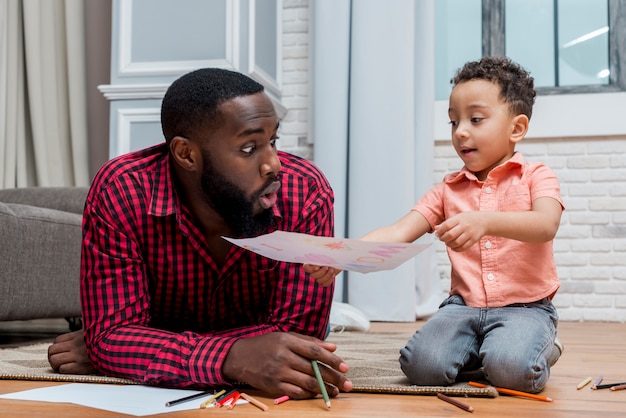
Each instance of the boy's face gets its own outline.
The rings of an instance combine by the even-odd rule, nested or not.
[[[451,126],[452,140],[454,148],[469,170],[475,173],[479,180],[485,180],[490,170],[511,158],[514,152],[516,142],[522,139],[527,130],[528,118],[524,115],[511,115],[508,105],[500,98],[500,87],[495,83],[480,79],[476,79],[457,84],[452,90],[449,100],[449,115]],[[524,127],[520,126],[520,117],[522,123]]]

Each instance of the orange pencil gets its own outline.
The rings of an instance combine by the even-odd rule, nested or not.
[[[504,388],[494,387],[498,393],[511,395],[514,396],[526,397],[527,398],[539,400],[547,402],[551,402],[554,401],[550,398],[545,396],[533,394],[528,393]],[[474,387],[485,388],[489,386],[481,383],[469,381],[468,384]]]
[[[617,391],[626,389],[626,384],[621,384],[623,385],[618,385],[610,387],[610,390],[613,391]]]
[[[249,402],[253,405],[264,411],[268,411],[269,407],[260,401],[247,394],[242,392],[240,395],[241,397]]]

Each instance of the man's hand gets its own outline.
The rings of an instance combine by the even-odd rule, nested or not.
[[[305,272],[312,276],[317,282],[319,284],[325,287],[333,283],[335,276],[341,272],[341,270],[326,266],[321,266],[306,264],[302,267],[304,268]]]
[[[88,357],[86,347],[84,341],[84,334],[82,329],[74,332],[63,334],[57,337],[48,349],[48,360],[52,368],[56,371],[63,374],[91,374],[95,372],[93,365]]]
[[[344,375],[348,370],[347,364],[340,358],[332,353],[337,349],[335,345],[315,338],[292,333],[275,332],[269,334],[239,339],[231,348],[223,365],[222,372],[227,379],[236,382],[244,382],[271,395],[287,395],[294,399],[309,399],[321,393],[310,360],[320,361],[320,369],[328,394],[334,398],[341,391],[350,391],[353,385]]]

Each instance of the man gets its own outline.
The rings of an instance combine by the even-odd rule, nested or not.
[[[319,286],[313,278],[337,273],[331,269],[315,269],[309,278],[302,265],[274,261],[229,244],[222,236],[245,237],[281,230],[328,236],[333,234],[333,193],[324,175],[308,161],[276,150],[279,119],[262,86],[244,75],[221,69],[201,69],[183,76],[171,85],[162,102],[161,120],[165,143],[107,161],[95,178],[86,201],[83,223],[81,290],[84,330],[59,337],[48,351],[51,366],[62,373],[87,373],[93,370],[146,383],[175,387],[211,387],[243,382],[273,395],[287,395],[296,399],[313,397],[320,392],[310,360],[323,362],[322,373],[331,397],[351,389],[351,383],[344,375],[348,367],[334,352],[335,346],[322,340],[326,337],[333,290]]]

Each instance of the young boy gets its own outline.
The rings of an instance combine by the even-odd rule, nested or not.
[[[433,232],[446,245],[451,264],[451,295],[441,304],[439,309],[414,335],[400,352],[400,366],[412,383],[418,385],[449,385],[454,383],[462,372],[481,369],[487,381],[493,385],[533,393],[540,392],[547,383],[551,367],[560,357],[562,346],[556,339],[557,313],[551,301],[559,286],[551,244],[559,226],[563,206],[558,179],[548,167],[541,163],[525,161],[514,146],[526,136],[535,96],[534,81],[524,69],[506,58],[485,57],[479,61],[466,63],[451,80],[453,87],[449,100],[449,114],[453,145],[464,166],[460,171],[448,175],[422,198],[409,213],[393,224],[371,231],[362,240],[389,242],[412,242],[427,232]],[[306,266],[319,283],[328,284],[332,273]]]

